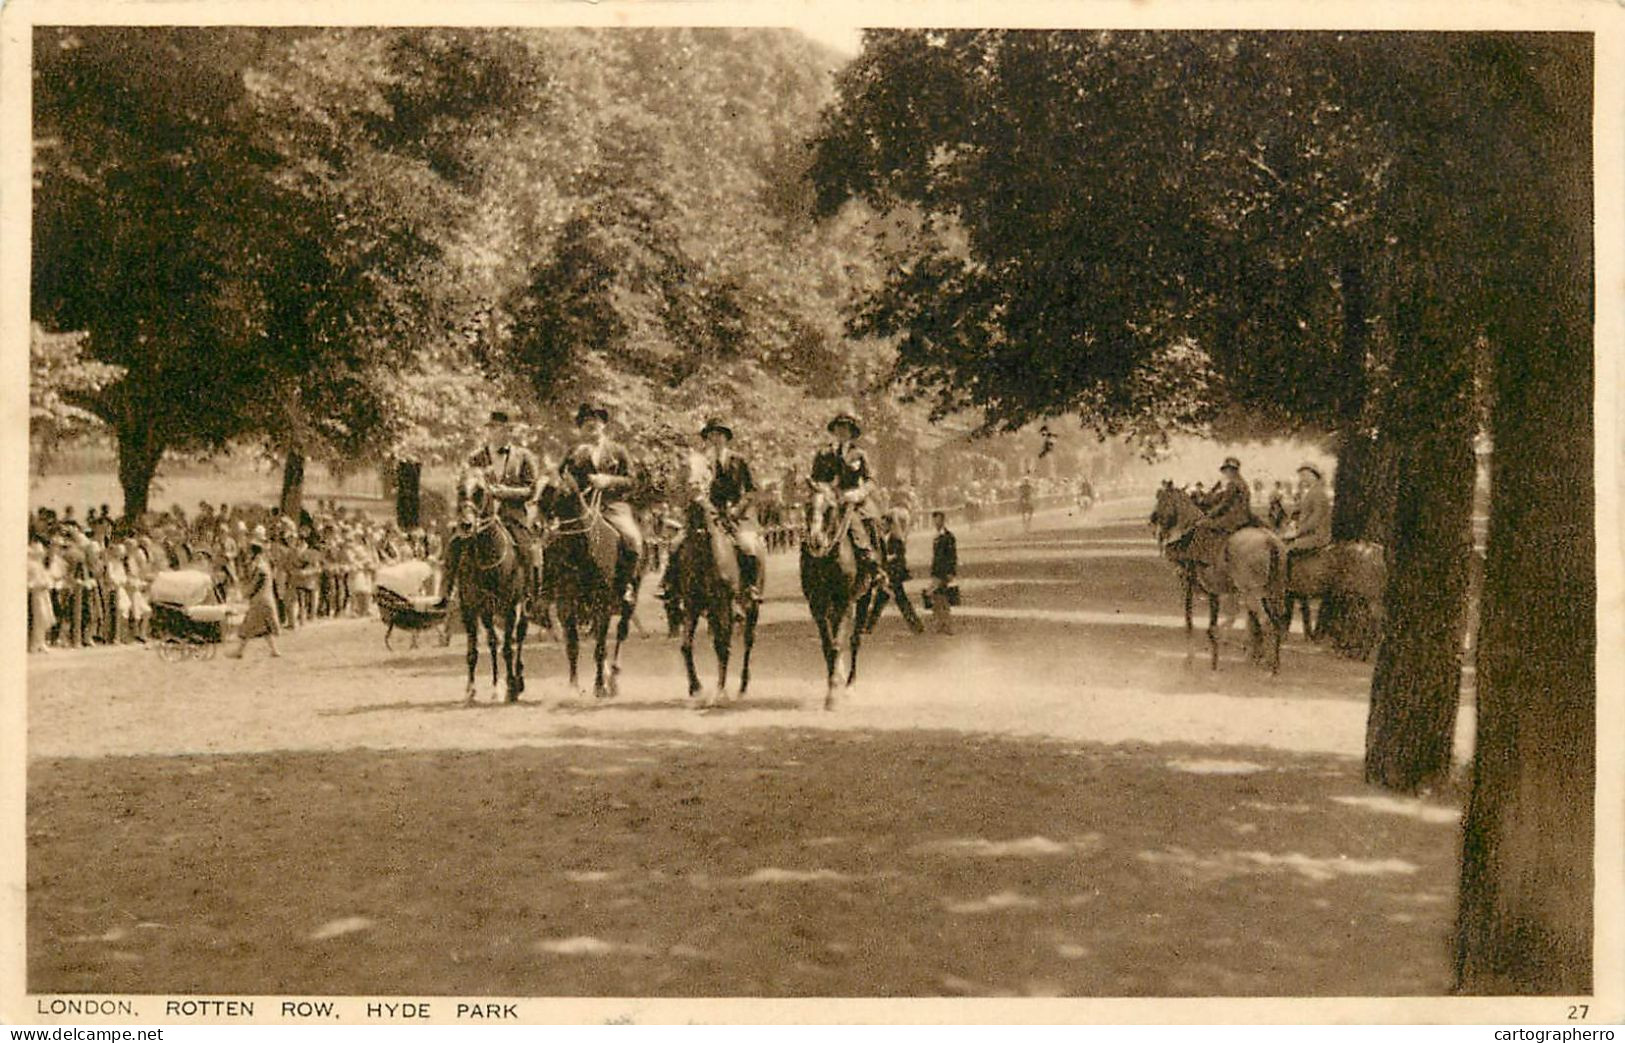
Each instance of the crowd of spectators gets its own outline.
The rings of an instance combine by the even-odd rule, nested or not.
[[[391,520],[380,522],[340,504],[324,501],[295,519],[269,507],[202,504],[190,515],[180,508],[135,519],[115,519],[105,503],[77,517],[73,508],[40,508],[29,517],[28,574],[28,651],[122,645],[150,640],[153,614],[148,592],[159,571],[189,569],[210,574],[220,601],[238,601],[245,595],[251,542],[263,545],[272,565],[277,613],[282,627],[296,628],[316,620],[369,615],[377,570],[412,557],[438,562],[445,542],[439,523],[404,531]]]

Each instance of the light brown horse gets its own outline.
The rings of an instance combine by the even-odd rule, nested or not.
[[[1365,613],[1374,634],[1381,632],[1386,569],[1383,547],[1370,541],[1335,542],[1315,552],[1290,554],[1288,563],[1286,629],[1289,634],[1296,607],[1300,604],[1306,638],[1318,640],[1321,636],[1321,624],[1324,608],[1311,617],[1310,599],[1322,600],[1329,596],[1344,598]]]
[[[1165,554],[1179,569],[1184,595],[1188,661],[1192,656],[1193,626],[1192,612],[1194,592],[1199,586],[1207,595],[1209,604],[1208,636],[1212,669],[1217,670],[1220,598],[1233,594],[1249,614],[1253,657],[1260,660],[1264,643],[1268,641],[1270,673],[1278,673],[1281,635],[1285,627],[1285,546],[1279,537],[1265,527],[1253,526],[1241,529],[1228,536],[1218,563],[1208,564],[1191,559],[1182,539],[1204,515],[1184,491],[1167,485],[1159,490],[1151,520],[1158,528],[1158,540]]]

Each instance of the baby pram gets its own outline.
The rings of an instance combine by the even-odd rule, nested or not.
[[[158,572],[148,592],[153,611],[152,632],[160,658],[169,663],[189,658],[204,660],[214,658],[228,626],[241,623],[242,613],[235,608],[222,602],[213,577],[208,572],[191,569]]]
[[[447,609],[436,607],[438,599],[427,591],[433,576],[433,568],[422,560],[411,560],[378,569],[374,595],[381,619],[386,625],[385,648],[392,650],[390,639],[393,630],[398,628],[412,632],[412,647],[416,648],[417,632],[439,627],[442,646],[449,644],[450,634],[447,624]]]

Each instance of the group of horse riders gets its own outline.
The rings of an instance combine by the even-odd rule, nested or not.
[[[544,512],[561,497],[593,497],[603,519],[614,528],[619,540],[616,586],[629,601],[636,596],[635,584],[628,582],[643,554],[643,537],[627,498],[635,482],[630,454],[608,436],[609,410],[602,403],[582,403],[574,419],[581,440],[563,459],[555,475],[547,475],[534,453],[513,441],[511,413],[500,408],[489,413],[485,444],[467,459],[466,471],[482,479],[486,511],[500,520],[511,536],[522,561],[530,562],[527,594],[545,596],[544,577],[537,563],[528,512],[530,502],[540,503]],[[693,492],[709,506],[709,515],[731,539],[739,557],[743,599],[761,601],[762,549],[756,522],[747,510],[756,488],[748,461],[731,447],[735,433],[721,418],[710,418],[699,432],[708,480],[705,488]],[[878,569],[883,549],[874,502],[872,473],[864,450],[856,444],[862,429],[854,414],[842,411],[826,425],[834,440],[815,452],[809,478],[833,487],[859,524],[850,527],[853,546],[861,566]],[[478,505],[466,500],[458,504],[460,524],[447,549],[445,603],[449,602],[468,533],[478,516]],[[672,571],[678,556],[673,552],[659,590],[662,598],[674,589]]]
[[[1242,478],[1239,458],[1226,457],[1221,466],[1221,480],[1202,504],[1204,514],[1189,531],[1170,545],[1174,553],[1207,566],[1220,563],[1225,543],[1232,534],[1245,527],[1266,524],[1253,513],[1248,485]],[[1288,553],[1288,570],[1295,558],[1310,554],[1331,545],[1331,503],[1320,468],[1312,462],[1305,462],[1296,470],[1301,488],[1295,513],[1296,530],[1294,535],[1284,540]]]

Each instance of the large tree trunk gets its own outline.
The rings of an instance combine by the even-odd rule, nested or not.
[[[305,464],[305,456],[298,448],[288,449],[286,453],[279,504],[282,515],[298,523],[301,513],[304,488]]]
[[[1362,539],[1368,502],[1366,488],[1373,441],[1365,431],[1368,380],[1365,276],[1359,263],[1350,262],[1343,266],[1340,277],[1343,312],[1342,342],[1338,363],[1338,377],[1341,396],[1337,411],[1339,448],[1336,473],[1331,537],[1338,542]]]
[[[1371,393],[1373,338],[1369,317],[1371,293],[1365,266],[1352,260],[1343,266],[1340,277],[1343,317],[1342,343],[1337,365],[1342,396],[1337,408],[1338,450],[1331,538],[1339,542],[1366,541],[1389,545],[1397,492],[1398,454],[1394,438],[1381,418],[1384,404]],[[1333,595],[1324,598],[1318,627],[1338,652],[1364,660],[1372,656],[1378,637],[1378,607]]]
[[[1475,472],[1471,338],[1442,318],[1433,302],[1441,300],[1447,281],[1423,258],[1410,271],[1405,299],[1395,316],[1396,388],[1389,426],[1399,445],[1399,481],[1385,606],[1386,622],[1373,680],[1367,733],[1365,772],[1368,782],[1412,794],[1446,780],[1450,771],[1462,667],[1460,629],[1466,606],[1471,538],[1471,511]]]
[[[422,466],[421,462],[404,460],[397,463],[395,488],[397,523],[404,529],[409,530],[421,525],[421,482]]]
[[[1457,991],[1482,994],[1531,993],[1581,996],[1592,991],[1592,953],[1596,710],[1596,599],[1593,444],[1592,188],[1590,170],[1590,41],[1545,40],[1547,85],[1572,76],[1573,87],[1548,92],[1550,137],[1529,147],[1526,177],[1507,179],[1525,229],[1513,228],[1506,241],[1517,244],[1518,269],[1507,272],[1498,298],[1510,317],[1494,334],[1495,358],[1491,515],[1478,654],[1478,745],[1465,821],[1457,939]]]
[[[153,430],[137,421],[117,424],[116,429],[118,448],[117,473],[123,496],[124,518],[135,519],[148,512],[151,484],[164,451],[164,446]]]

